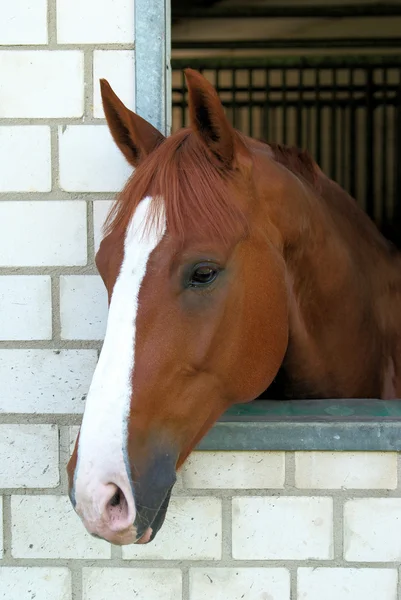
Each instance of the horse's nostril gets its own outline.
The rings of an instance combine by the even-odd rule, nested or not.
[[[110,505],[113,507],[115,507],[119,505],[121,500],[121,493],[120,489],[117,489],[117,490],[113,496],[110,501]]]

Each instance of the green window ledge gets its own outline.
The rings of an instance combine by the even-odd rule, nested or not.
[[[232,407],[228,410],[198,445],[198,450],[296,450],[361,451],[401,451],[401,401],[362,400],[314,400],[284,401],[257,401]]]

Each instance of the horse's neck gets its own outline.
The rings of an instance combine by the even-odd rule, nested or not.
[[[395,397],[401,394],[401,259],[390,251],[386,242],[352,199],[335,184],[322,176],[322,198],[314,197],[306,198],[302,230],[296,243],[285,244],[285,258],[288,270],[290,339],[284,367],[290,386],[289,396],[334,397]],[[303,390],[303,381],[308,381],[308,388]]]

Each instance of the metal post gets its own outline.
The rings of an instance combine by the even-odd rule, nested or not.
[[[133,0],[135,5],[135,107],[138,114],[150,122],[165,135],[169,135],[171,127],[171,68],[170,64],[171,32],[170,0]]]

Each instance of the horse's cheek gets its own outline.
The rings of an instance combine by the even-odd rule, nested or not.
[[[254,264],[254,272],[250,274],[243,310],[240,335],[241,343],[238,370],[241,374],[241,381],[238,381],[239,387],[238,402],[253,400],[269,386],[276,375],[283,361],[288,342],[288,298],[285,273],[282,262],[273,256],[266,269],[261,269]]]

